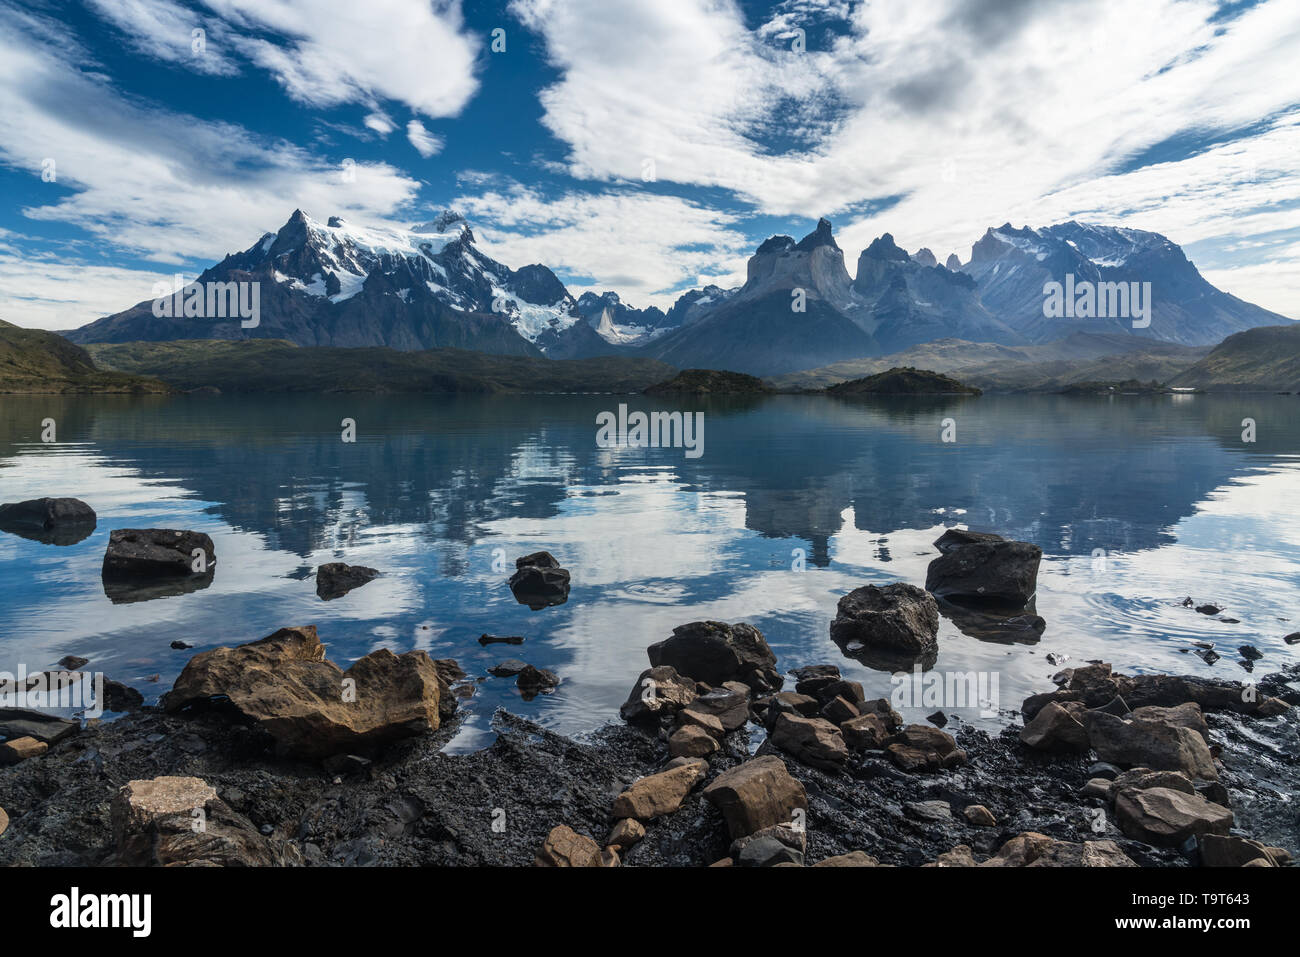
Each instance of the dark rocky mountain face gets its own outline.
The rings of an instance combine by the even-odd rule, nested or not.
[[[1021,344],[1025,337],[998,320],[982,305],[976,284],[971,277],[938,265],[932,256],[915,258],[896,245],[891,235],[887,233],[872,242],[859,258],[853,289],[859,300],[854,315],[871,329],[882,349],[887,353],[945,337],[1004,344]]]
[[[257,326],[245,329],[237,319],[158,317],[151,299],[68,334],[74,342],[164,341],[197,338],[283,338],[303,346],[385,346],[407,350],[454,347],[504,354],[588,354],[597,346],[582,330],[576,302],[549,268],[536,264],[513,270],[480,252],[468,224],[457,213],[445,212],[432,222],[404,230],[356,227],[335,216],[323,225],[298,210],[276,234],[266,234],[248,249],[230,256],[202,273],[196,282],[258,282],[260,314]]]

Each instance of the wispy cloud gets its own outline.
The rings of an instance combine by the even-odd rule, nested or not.
[[[445,144],[443,139],[430,131],[417,119],[413,119],[407,123],[407,137],[409,141],[421,156],[427,159],[441,152]]]

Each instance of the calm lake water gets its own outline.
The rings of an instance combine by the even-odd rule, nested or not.
[[[557,692],[524,702],[509,679],[483,679],[455,749],[482,746],[493,709],[501,705],[569,734],[612,720],[646,662],[645,648],[684,622],[705,618],[751,622],[767,636],[783,668],[833,661],[874,695],[890,694],[891,676],[844,657],[827,632],[839,596],[864,583],[923,582],[934,539],[954,523],[1034,542],[1044,549],[1036,608],[1048,626],[1037,643],[1005,643],[969,636],[944,619],[937,670],[996,674],[1000,709],[1013,712],[1026,694],[1051,689],[1048,655],[1111,661],[1117,669],[1245,677],[1236,648],[1250,642],[1264,654],[1257,675],[1294,662],[1299,651],[1281,639],[1300,628],[1300,396],[1010,397],[857,401],[808,396],[672,407],[646,397],[214,397],[172,399],[0,397],[0,502],[63,495],[81,497],[99,512],[98,530],[79,544],[56,547],[0,533],[0,670],[45,668],[70,652],[156,700],[197,650],[253,640],[286,625],[316,624],[332,659],[344,665],[381,646],[456,658],[472,677],[510,656],[552,669],[563,679]],[[210,534],[218,557],[212,585],[190,594],[120,605],[106,598],[99,571],[110,530],[123,527],[185,527]],[[634,409],[686,408],[704,411],[704,454],[688,459],[681,449],[601,449],[596,445],[596,415],[622,402]],[[552,551],[573,574],[568,604],[534,611],[515,602],[505,582],[515,557],[541,549]],[[374,566],[384,576],[334,602],[316,598],[313,568],[329,560]],[[483,632],[527,637],[523,646],[479,646]],[[1217,618],[1180,606],[1185,595],[1224,606]],[[962,720],[991,727],[1010,718],[948,708]],[[1222,658],[1212,666],[1193,654],[1195,642],[1213,642]],[[41,444],[41,420],[56,419],[58,444]],[[340,440],[344,417],[356,419],[356,443]],[[940,441],[943,419],[954,420],[956,442]],[[1256,421],[1256,442],[1241,440],[1246,417]],[[195,651],[172,651],[175,638],[195,644]]]

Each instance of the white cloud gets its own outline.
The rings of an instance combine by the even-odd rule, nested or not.
[[[68,330],[149,298],[156,282],[171,282],[171,276],[163,273],[106,266],[87,265],[80,260],[60,259],[18,254],[0,246],[0,319],[28,328]]]
[[[736,227],[736,217],[675,197],[626,188],[593,193],[572,192],[553,198],[544,198],[532,189],[517,185],[510,189],[457,198],[454,204],[470,218],[484,251],[513,266],[539,262],[577,277],[566,283],[573,294],[614,289],[628,303],[641,308],[653,304],[665,308],[675,300],[674,290],[718,280],[713,274],[719,262],[734,261],[743,264],[750,242]],[[743,271],[723,274],[724,286],[743,282]]]
[[[411,144],[423,158],[429,158],[440,152],[444,145],[444,140],[437,135],[427,130],[425,126],[417,119],[412,119],[407,125],[407,137]]]
[[[654,159],[659,181],[728,188],[766,215],[808,217],[832,214],[849,257],[886,229],[908,248],[965,249],[990,225],[1088,218],[1165,231],[1178,243],[1219,236],[1239,239],[1296,214],[1284,207],[1260,213],[1260,200],[1293,202],[1300,198],[1300,156],[1287,131],[1252,132],[1235,142],[1274,174],[1267,182],[1197,177],[1228,160],[1227,150],[1121,176],[1115,171],[1144,151],[1179,137],[1194,139],[1219,130],[1236,134],[1300,104],[1300,75],[1292,65],[1300,40],[1300,8],[1286,0],[1269,0],[1231,20],[1210,23],[1218,5],[1208,0],[1147,0],[1131,3],[877,0],[867,4],[785,4],[769,24],[750,31],[738,6],[728,0],[698,0],[614,10],[601,0],[514,0],[512,8],[543,40],[559,79],[540,94],[546,126],[568,146],[567,168],[575,176],[600,180],[634,180],[644,159]],[[794,26],[807,29],[807,53],[794,55],[785,36]],[[897,201],[878,215],[855,213],[865,202]],[[837,37],[827,33],[824,17],[847,17]]]
[[[349,0],[203,0],[207,7],[227,20],[232,27],[278,34],[275,43],[260,36],[239,35],[232,41],[260,66],[274,73],[292,97],[316,107],[356,102],[370,104],[376,97],[399,101],[421,114],[434,118],[457,115],[478,89],[473,67],[482,39],[466,32],[459,0],[367,0],[366,4]]]
[[[366,127],[382,136],[387,136],[395,130],[396,126],[390,118],[385,114],[379,111],[376,111],[369,114],[364,118],[363,122]]]
[[[21,210],[30,220],[66,222],[89,231],[106,249],[163,264],[178,264],[194,258],[206,264],[252,244],[262,232],[278,229],[295,205],[322,215],[337,213],[364,221],[382,221],[412,201],[419,184],[386,163],[355,163],[349,179],[339,159],[318,155],[283,142],[265,140],[236,125],[159,112],[119,97],[102,77],[75,68],[65,47],[47,35],[50,26],[12,17],[0,24],[0,162],[39,178],[44,160],[54,161],[57,181],[49,186],[50,200]],[[9,321],[49,323],[48,311],[24,310],[25,284],[11,271],[0,291],[16,314]],[[99,294],[87,290],[80,323],[102,315]],[[147,291],[116,307],[147,298]]]

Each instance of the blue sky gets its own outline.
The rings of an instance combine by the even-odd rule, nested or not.
[[[76,0],[0,4],[0,318],[27,326],[68,329],[147,298],[159,279],[198,270],[281,226],[294,208],[368,223],[414,224],[449,206],[466,214],[484,251],[513,266],[543,261],[574,291],[614,289],[633,305],[663,304],[702,283],[739,284],[753,246],[774,232],[802,236],[822,214],[832,218],[851,273],[860,249],[887,230],[905,247],[962,256],[989,225],[1046,225],[1071,218],[1157,230],[1182,245],[1211,281],[1238,296],[1293,316],[1300,315],[1300,10],[1295,0],[1220,3],[1213,0],[790,0],[777,4],[720,0],[522,0],[463,4],[439,0]]]

